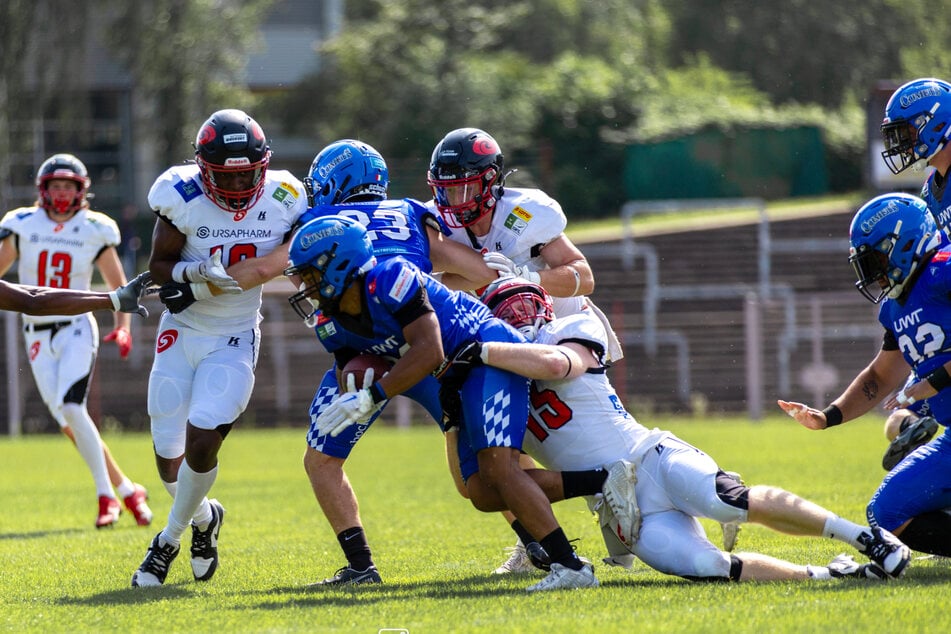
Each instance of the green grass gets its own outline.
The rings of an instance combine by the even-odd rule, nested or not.
[[[796,583],[702,584],[662,575],[638,563],[632,571],[596,566],[601,589],[528,595],[524,590],[530,579],[491,576],[514,538],[498,516],[479,513],[456,494],[446,470],[440,435],[432,428],[375,429],[362,441],[347,467],[361,500],[361,511],[385,585],[350,589],[310,590],[304,584],[331,575],[343,562],[337,543],[314,500],[302,468],[302,430],[244,431],[239,426],[224,444],[220,474],[213,493],[228,509],[221,535],[221,567],[213,580],[202,585],[192,581],[185,551],[173,565],[165,588],[131,589],[128,582],[154,533],[163,525],[170,503],[155,474],[148,436],[110,433],[106,439],[130,475],[149,487],[157,520],[151,528],[137,528],[127,514],[113,530],[96,531],[92,526],[95,505],[91,481],[76,451],[60,436],[0,440],[3,469],[0,481],[0,629],[19,632],[112,631],[135,632],[376,632],[382,628],[404,628],[412,632],[879,632],[950,631],[951,621],[940,599],[951,589],[951,567],[944,560],[917,560],[903,580],[886,584],[857,581]],[[885,445],[878,419],[873,417],[825,432],[809,432],[783,416],[757,424],[741,420],[653,420],[708,451],[726,469],[740,471],[747,482],[779,485],[860,522],[866,502],[884,474],[878,464]],[[837,541],[790,537],[748,524],[740,534],[738,550],[755,550],[801,563],[824,563],[849,547]],[[579,499],[556,504],[556,512],[570,537],[580,537],[579,552],[598,562],[604,550],[594,521]],[[712,540],[720,540],[719,526],[704,521]]]

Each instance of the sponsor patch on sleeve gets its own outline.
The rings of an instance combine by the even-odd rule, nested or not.
[[[389,297],[390,297],[398,302],[402,302],[412,287],[412,282],[415,278],[415,274],[412,270],[404,268],[399,273],[396,279],[388,292]]]
[[[201,195],[202,191],[198,182],[193,179],[187,179],[189,180],[179,181],[174,185],[174,189],[180,194],[184,201],[188,202]]]
[[[283,183],[277,188],[271,196],[276,200],[282,204],[285,208],[290,209],[295,203],[297,199],[296,190],[288,184]]]

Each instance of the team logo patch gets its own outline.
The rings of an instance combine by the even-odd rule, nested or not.
[[[174,188],[181,196],[184,201],[187,202],[201,195],[202,191],[200,186],[193,178],[185,181],[180,181],[175,184]]]
[[[156,349],[156,353],[161,353],[168,349],[175,344],[179,335],[178,331],[174,329],[169,329],[160,333],[157,338]]]
[[[399,302],[403,301],[410,290],[412,286],[412,282],[415,277],[414,273],[407,269],[402,269],[398,276],[389,290],[388,296]]]
[[[29,353],[29,357],[31,362],[35,361],[35,360],[38,355],[40,351],[41,345],[39,341],[34,341],[30,346]]]
[[[517,216],[523,220],[527,222],[532,219],[533,215],[523,208],[519,206],[516,206],[511,213]]]
[[[527,226],[527,221],[519,217],[513,212],[508,215],[503,225],[508,229],[519,235],[521,235]]]
[[[951,252],[947,251],[941,251],[933,255],[932,262],[943,262],[948,261],[951,256]]]

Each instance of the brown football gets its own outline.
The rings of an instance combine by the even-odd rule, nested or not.
[[[366,370],[370,368],[374,369],[374,381],[378,380],[387,372],[391,369],[392,364],[382,357],[376,355],[364,353],[357,356],[352,359],[346,364],[342,370],[342,383],[341,388],[346,389],[348,379],[348,375],[353,374],[356,388],[361,389],[368,386],[363,386],[363,380]]]

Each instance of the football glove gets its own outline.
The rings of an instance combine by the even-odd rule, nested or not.
[[[520,266],[515,264],[511,259],[499,252],[488,252],[482,256],[488,268],[498,271],[499,277],[520,277],[534,284],[540,284],[540,273],[530,269],[528,265]]]
[[[431,374],[437,379],[443,379],[451,369],[454,376],[466,377],[472,368],[484,365],[483,352],[483,344],[479,341],[472,341],[461,348],[451,357],[447,357]]]
[[[171,313],[176,314],[182,312],[197,301],[195,287],[200,285],[181,282],[170,282],[161,286],[159,290],[159,297],[162,302]],[[206,285],[202,284],[202,286],[208,289]]]
[[[113,302],[114,310],[119,312],[136,313],[144,317],[148,317],[149,313],[146,307],[140,304],[139,300],[151,283],[151,274],[147,271],[138,275],[124,285],[117,288],[109,293],[110,298]]]
[[[124,359],[127,358],[132,348],[132,339],[128,330],[120,327],[115,329],[103,338],[103,342],[108,342],[115,341],[119,350],[120,358]]]
[[[174,281],[203,282],[208,282],[215,285],[227,294],[237,294],[243,292],[238,282],[227,273],[222,263],[220,250],[216,250],[207,260],[197,262],[179,263],[173,273]],[[181,264],[185,265],[179,268]]]
[[[386,401],[375,403],[368,388],[341,394],[317,417],[315,424],[320,434],[335,437],[352,424],[366,424],[382,408]]]

